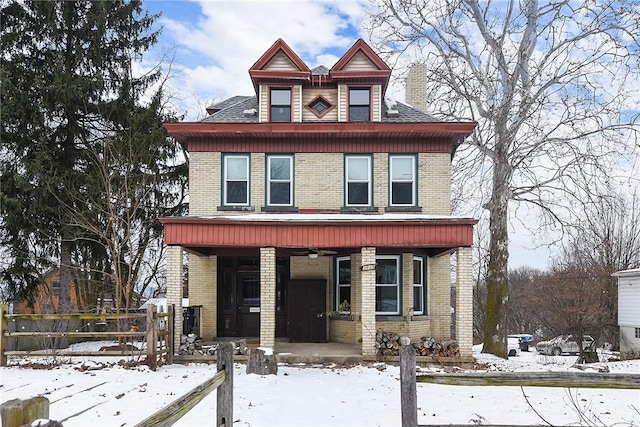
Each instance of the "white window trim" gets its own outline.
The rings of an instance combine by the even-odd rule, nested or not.
[[[226,206],[250,206],[250,155],[240,154],[224,154],[223,157],[223,205]],[[227,182],[245,182],[238,180],[231,180],[227,179],[228,159],[233,159],[235,158],[240,158],[246,160],[247,174],[246,178],[247,192],[247,199],[245,203],[232,203],[228,202],[227,197],[228,193]]]
[[[370,155],[345,155],[345,190],[344,194],[345,202],[345,206],[350,207],[368,207],[372,206],[372,197],[373,199],[372,190],[373,187],[372,182],[372,159]],[[365,181],[368,185],[367,191],[368,199],[367,204],[349,204],[349,183],[361,183]],[[349,159],[367,159],[367,180],[349,180]]]
[[[267,206],[293,206],[294,186],[294,155],[267,155],[267,168],[266,172],[267,184],[266,193],[267,201],[266,199]],[[289,193],[289,203],[283,204],[271,203],[271,183],[289,183],[290,190]],[[283,159],[289,159],[289,174],[290,178],[288,180],[276,179],[271,179],[271,160],[276,158]]]
[[[415,283],[415,279],[411,281],[413,281],[413,287],[412,291],[415,291],[415,288],[420,288],[420,292],[421,304],[422,310],[418,311],[414,310],[414,315],[424,315],[426,311],[425,308],[425,263],[425,258],[420,256],[413,256],[413,262],[418,261],[421,263],[420,270],[420,283]],[[415,300],[413,305],[415,308]]]
[[[402,307],[401,306],[400,292],[401,282],[401,274],[402,268],[401,257],[398,255],[376,255],[376,260],[387,259],[392,259],[396,260],[396,284],[378,284],[376,279],[376,293],[378,287],[396,287],[396,301],[397,311],[393,312],[387,311],[382,312],[376,311],[375,314],[378,315],[400,315]]]
[[[389,155],[389,206],[416,206],[417,181],[416,178],[416,155]],[[393,159],[397,159],[404,158],[411,159],[411,180],[393,180]],[[412,187],[411,202],[407,204],[402,203],[393,203],[393,183],[397,182],[401,183],[412,182]]]
[[[336,257],[336,268],[335,274],[336,276],[335,281],[336,285],[335,296],[335,305],[336,309],[339,313],[346,314],[350,313],[350,311],[340,311],[339,308],[342,301],[340,301],[340,287],[349,288],[349,292],[351,295],[351,282],[348,284],[344,284],[340,283],[340,276],[339,265],[341,261],[348,261],[350,265],[351,259],[349,255],[344,257]],[[353,301],[351,298],[351,305]]]

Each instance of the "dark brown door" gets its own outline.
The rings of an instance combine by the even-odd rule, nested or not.
[[[287,302],[288,320],[288,336],[291,342],[326,342],[326,280],[289,280]]]

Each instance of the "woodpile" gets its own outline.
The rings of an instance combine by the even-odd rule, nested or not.
[[[457,341],[452,339],[447,339],[438,341],[430,337],[425,336],[421,337],[420,342],[415,343],[411,343],[408,337],[401,336],[394,332],[386,332],[379,329],[376,334],[376,350],[379,355],[384,356],[398,356],[400,347],[407,344],[411,344],[414,348],[417,356],[448,357],[459,357],[459,347]]]
[[[182,335],[181,345],[179,351],[179,355],[215,355],[218,345],[219,344],[207,345],[203,345],[202,339],[194,334]],[[245,340],[241,338],[238,343],[232,342],[235,355],[246,355],[249,351]]]

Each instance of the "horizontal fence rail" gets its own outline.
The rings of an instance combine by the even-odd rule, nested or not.
[[[2,304],[0,308],[0,366],[7,366],[7,356],[39,357],[51,355],[78,356],[117,356],[146,353],[145,363],[154,369],[164,361],[170,365],[173,361],[173,307],[169,305],[167,313],[157,313],[155,305],[150,305],[145,312],[115,313],[23,314],[8,314],[7,305]],[[146,351],[125,347],[121,350],[107,349],[107,351],[78,351],[72,352],[60,351],[54,348],[44,348],[40,350],[9,350],[9,339],[79,339],[81,338],[102,339],[117,339],[131,340],[140,339],[146,341]],[[63,323],[79,322],[87,320],[98,321],[102,323],[109,321],[128,321],[145,326],[145,330],[140,331],[136,329],[117,331],[99,331],[55,330],[53,325],[34,327],[33,322],[57,322]],[[26,321],[32,324],[31,330],[13,332],[9,330],[9,321],[14,322]]]
[[[218,389],[217,400],[217,427],[225,426],[230,427],[233,423],[233,356],[234,348],[232,343],[221,343],[217,350],[217,366],[218,372],[210,379],[201,384],[139,423],[134,427],[160,427],[171,426],[185,415],[214,390]]]
[[[400,351],[401,427],[417,427],[417,382],[445,385],[480,386],[518,386],[577,388],[628,389],[640,389],[640,375],[634,374],[575,372],[476,372],[454,373],[434,373],[416,374],[416,360],[415,351],[411,345],[402,345]],[[471,426],[477,424],[457,424],[452,426]],[[492,427],[502,427],[497,424]]]

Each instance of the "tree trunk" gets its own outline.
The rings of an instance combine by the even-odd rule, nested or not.
[[[510,180],[510,174],[507,160],[494,159],[493,180],[493,192],[491,201],[487,204],[490,214],[490,236],[489,259],[487,275],[487,287],[486,308],[483,329],[484,335],[483,352],[494,354],[500,357],[507,358],[508,349],[506,343],[506,307],[508,299],[508,285],[507,281],[508,265],[508,211],[509,189],[507,184]]]

